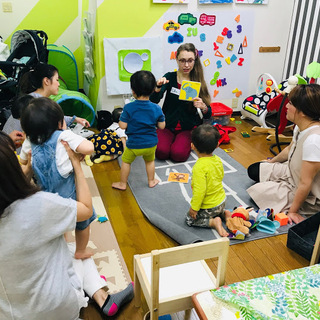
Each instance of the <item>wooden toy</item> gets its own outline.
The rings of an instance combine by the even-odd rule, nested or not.
[[[286,214],[282,212],[281,213],[277,213],[274,217],[274,220],[278,221],[279,223],[280,221],[280,226],[283,226],[288,224],[288,218]]]

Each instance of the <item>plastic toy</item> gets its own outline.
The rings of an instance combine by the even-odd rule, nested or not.
[[[242,207],[238,207],[233,210],[231,218],[226,219],[226,225],[228,228],[233,234],[232,236],[231,234],[231,239],[244,240],[245,236],[249,234],[249,228],[251,227],[251,223],[247,220],[249,220],[249,210],[246,209]]]
[[[280,222],[278,221],[273,221],[264,216],[261,216],[257,221],[256,228],[258,231],[270,234],[274,234],[276,231],[276,229],[280,227]]]
[[[251,136],[247,133],[249,132],[243,131],[242,130],[241,135],[245,138],[247,138]]]
[[[307,67],[306,72],[307,77],[311,78],[310,79],[310,83],[315,83],[315,80],[320,77],[320,63],[313,61],[315,62],[311,62]]]
[[[250,214],[250,220],[252,224],[251,228],[249,229],[254,229],[255,227],[258,231],[270,234],[274,234],[276,231],[276,229],[280,227],[280,223],[277,221],[272,221],[274,212],[273,209],[268,208],[264,210],[260,209],[257,211],[251,211]]]
[[[281,213],[277,213],[274,217],[274,220],[279,221],[281,227],[282,226],[287,225],[288,223],[288,218],[286,214],[282,212]]]
[[[104,222],[108,221],[108,218],[105,216],[98,216],[97,222],[98,221],[100,223],[104,223]]]
[[[277,86],[276,80],[268,73],[264,73],[259,76],[257,82],[257,89],[255,94],[248,97],[242,103],[241,115],[241,119],[250,118],[259,124],[262,128],[269,128],[265,121],[266,115],[269,113],[274,111],[267,107],[270,101],[278,95],[274,90]],[[272,86],[273,90],[268,94],[266,90],[267,85],[265,80],[272,80]],[[287,81],[284,81],[281,85],[281,90],[288,86]],[[253,105],[256,105],[260,108],[253,107]],[[278,106],[279,108],[280,101]]]

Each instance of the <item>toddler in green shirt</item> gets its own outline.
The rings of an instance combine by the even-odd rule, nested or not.
[[[192,178],[191,185],[193,195],[190,204],[190,208],[186,216],[186,223],[190,226],[212,228],[216,229],[220,236],[225,237],[230,234],[223,227],[221,218],[231,217],[231,212],[225,208],[226,195],[222,183],[224,173],[222,161],[218,156],[212,153],[217,148],[220,135],[218,131],[214,126],[207,124],[203,124],[193,130],[191,140],[192,140],[191,147],[196,153],[198,158],[192,170]]]

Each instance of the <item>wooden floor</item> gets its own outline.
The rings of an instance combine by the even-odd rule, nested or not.
[[[92,169],[95,179],[118,241],[121,250],[132,278],[133,278],[133,255],[150,252],[151,250],[177,246],[176,242],[148,222],[138,206],[129,188],[125,191],[119,191],[111,188],[111,183],[118,180],[120,176],[120,170],[117,160],[94,165]],[[286,247],[287,234],[273,237],[234,245],[230,247],[226,279],[227,284],[307,266],[309,262]],[[250,132],[255,123],[251,121],[241,120],[237,115],[235,121],[231,121],[230,125],[235,126],[238,130],[230,135],[231,143],[220,147],[224,149],[229,148],[234,149],[229,155],[244,166],[247,167],[252,163],[272,156],[269,150],[271,142],[266,141],[264,134]],[[115,319],[140,320],[148,309],[145,303],[141,308],[135,308],[134,303],[130,302]],[[83,319],[98,320],[103,319],[93,306],[83,314]],[[246,131],[250,134],[249,138],[242,138],[241,131]],[[216,267],[215,261],[208,262],[214,271]]]

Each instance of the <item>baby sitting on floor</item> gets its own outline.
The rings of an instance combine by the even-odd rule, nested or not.
[[[225,208],[226,195],[222,183],[224,172],[222,161],[218,156],[213,155],[213,151],[217,148],[220,135],[216,128],[208,124],[203,124],[193,130],[191,140],[192,140],[191,147],[196,153],[198,158],[192,170],[192,178],[191,185],[193,194],[191,199],[190,208],[186,216],[186,222],[188,226],[204,227],[209,228],[215,228],[218,232],[220,236],[226,237],[230,234],[223,228],[221,218],[225,219],[231,217],[231,212]]]

